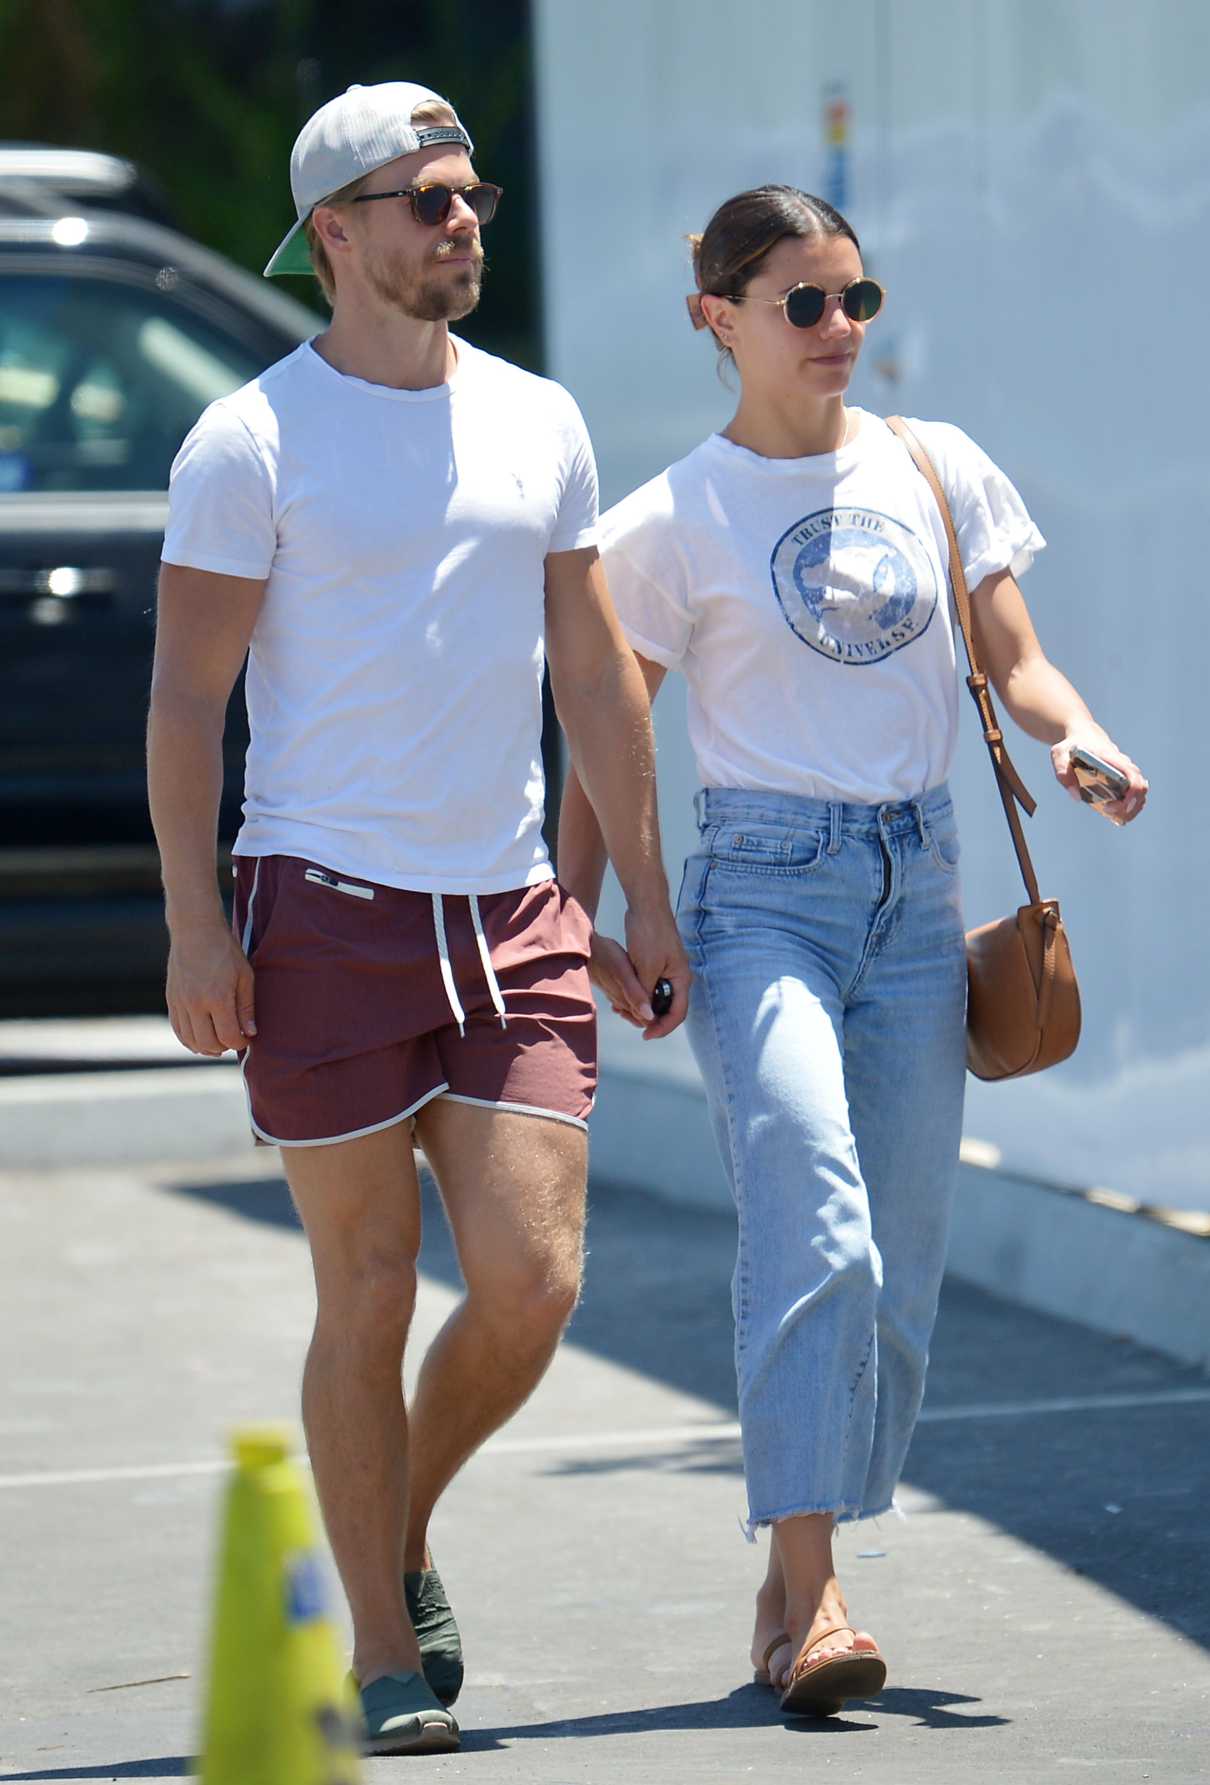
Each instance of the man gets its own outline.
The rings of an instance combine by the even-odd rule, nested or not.
[[[204,413],[173,466],[149,732],[149,778],[171,941],[166,999],[176,1033],[199,1054],[240,1049],[256,1136],[277,1145],[311,1246],[319,1307],[303,1381],[303,1418],[325,1524],[351,1609],[367,1746],[382,1753],[454,1748],[460,1737],[449,1707],[462,1682],[461,1644],[425,1543],[432,1507],[461,1464],[528,1396],[546,1368],[578,1295],[595,1034],[587,970],[592,925],[556,884],[541,835],[540,692],[545,646],[557,708],[629,903],[628,948],[641,988],[669,978],[675,1000],[647,1032],[663,1035],[683,1017],[689,982],[661,867],[648,707],[642,681],[613,615],[595,552],[596,470],[580,414],[565,391],[451,337],[447,325],[475,309],[484,262],[480,234],[500,194],[475,178],[470,140],[451,107],[422,86],[391,83],[349,89],[303,126],[290,163],[298,219],[266,273],[316,269],[334,309],[328,330]],[[426,1357],[409,1415],[401,1394],[401,1360],[412,1312],[421,1216],[412,1131],[439,1181],[467,1294]],[[236,843],[236,936],[226,926],[215,881],[215,841],[224,707],[247,650],[250,732],[244,824]]]

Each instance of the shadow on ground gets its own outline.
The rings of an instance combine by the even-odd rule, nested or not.
[[[464,1737],[464,1750],[518,1740],[663,1733],[683,1730],[764,1729],[769,1726],[771,1697],[767,1689],[750,1685],[737,1689],[724,1698],[663,1705],[648,1709],[470,1731]],[[917,1725],[938,1730],[1002,1726],[1009,1720],[999,1716],[956,1713],[948,1707],[976,1704],[980,1701],[928,1688],[887,1690],[867,1707],[881,1715],[911,1717]],[[788,1734],[821,1737],[874,1732],[876,1725],[841,1715],[788,1720],[783,1726]],[[848,1709],[864,1709],[854,1700]]]
[[[165,1756],[95,1764],[95,1765],[0,1774],[4,1785],[16,1785],[20,1782],[89,1781],[117,1781],[131,1779],[162,1779],[191,1776],[197,1765],[191,1756]]]
[[[526,1740],[550,1740],[769,1727],[771,1698],[766,1689],[748,1685],[720,1699],[683,1702],[639,1710],[463,1731],[462,1753],[498,1750]],[[1005,1725],[1007,1718],[970,1711],[981,1701],[939,1689],[889,1689],[868,1707],[880,1716],[909,1718],[915,1726],[938,1730],[968,1730]],[[182,1778],[193,1774],[198,1763],[187,1756],[168,1756],[63,1768],[51,1768],[2,1775],[5,1785],[101,1780]],[[787,1735],[826,1738],[875,1732],[877,1725],[841,1715],[825,1719],[805,1718],[785,1722]],[[854,1703],[850,1709],[866,1708]]]
[[[906,1481],[946,1504],[988,1521],[1202,1644],[1210,1647],[1210,1528],[1198,1514],[1210,1495],[1210,1403],[1173,1405],[1159,1398],[1174,1387],[1205,1386],[1205,1376],[1128,1342],[1022,1309],[947,1279],[933,1349],[926,1409],[934,1416],[948,1408],[1130,1395],[1138,1405],[921,1423],[909,1458]],[[729,1291],[734,1224],[728,1215],[661,1202],[644,1194],[594,1182],[584,1296],[569,1339],[592,1352],[715,1403],[724,1419],[735,1417]],[[242,1218],[298,1228],[284,1181],[166,1185]],[[739,1472],[736,1445],[691,1443],[640,1457],[580,1457],[552,1466],[566,1475],[624,1467]],[[459,1281],[455,1254],[431,1182],[427,1185],[422,1272],[448,1285]],[[883,1709],[895,1709],[892,1692],[879,1700]]]

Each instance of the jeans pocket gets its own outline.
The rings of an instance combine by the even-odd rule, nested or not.
[[[710,865],[710,858],[706,853],[698,851],[690,854],[685,860],[679,889],[673,908],[679,920],[683,915],[691,921],[700,903],[706,875]]]
[[[944,873],[955,874],[959,868],[960,848],[957,826],[954,816],[950,813],[937,820],[931,820],[928,825],[929,852],[934,862]]]
[[[797,877],[811,872],[818,866],[826,851],[827,831],[814,828],[793,828],[764,824],[717,825],[707,840],[711,865],[725,873],[753,874],[776,877]]]

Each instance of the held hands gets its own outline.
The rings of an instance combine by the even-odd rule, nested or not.
[[[627,948],[594,930],[591,947],[590,972],[593,981],[607,997],[614,1012],[642,1031],[644,1040],[665,1037],[682,1023],[687,1011],[691,973],[670,909],[666,907],[656,914],[628,911],[626,920]],[[660,978],[665,978],[672,984],[672,1002],[666,1014],[656,1018],[651,1001],[652,990]]]
[[[252,969],[222,918],[172,931],[167,978],[167,1008],[174,1032],[186,1048],[195,1053],[216,1057],[228,1049],[243,1050],[256,1033]]]
[[[1127,824],[1139,814],[1147,799],[1149,784],[1137,765],[1095,724],[1086,723],[1073,727],[1065,737],[1051,748],[1052,765],[1057,779],[1073,797],[1082,803],[1079,786],[1071,761],[1072,749],[1081,746],[1129,776],[1129,787],[1121,798],[1097,803],[1093,808],[1119,826]]]

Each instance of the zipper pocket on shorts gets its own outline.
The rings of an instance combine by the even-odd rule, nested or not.
[[[372,887],[359,885],[342,880],[337,876],[315,868],[307,868],[304,874],[305,880],[313,884],[321,885],[344,894],[367,900],[373,900],[375,893]]]

